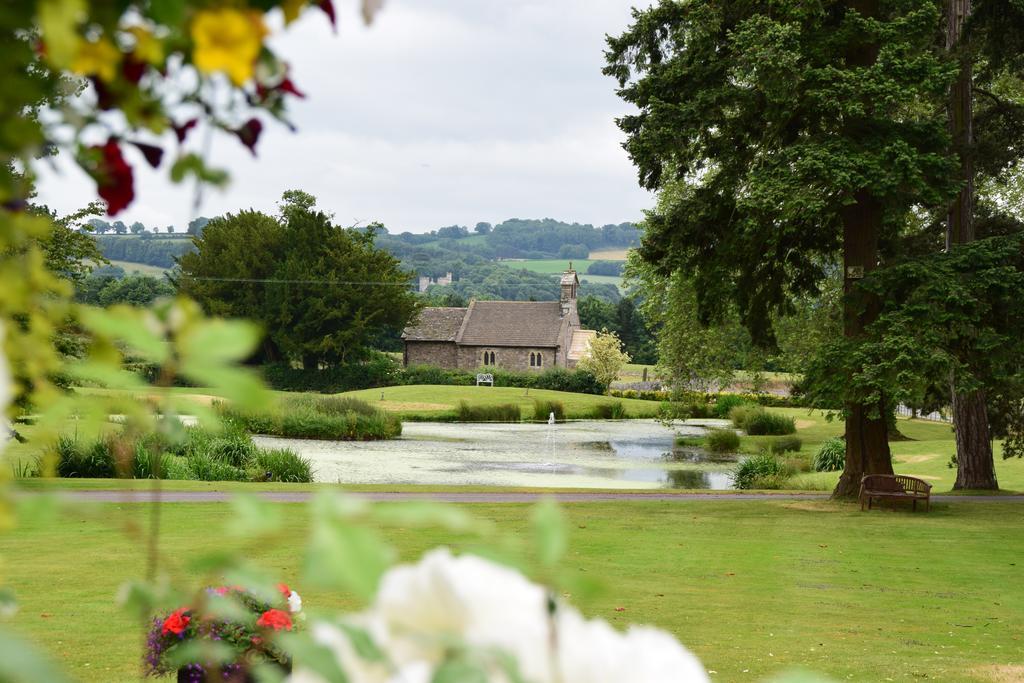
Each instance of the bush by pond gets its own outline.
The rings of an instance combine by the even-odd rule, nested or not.
[[[839,471],[843,469],[845,465],[845,457],[846,445],[844,439],[840,437],[835,437],[827,440],[823,443],[814,457],[812,464],[813,469],[818,472],[827,471]]]
[[[784,487],[791,474],[790,470],[774,455],[766,452],[743,460],[730,474],[736,489],[779,489]]]
[[[521,419],[521,412],[518,404],[510,404],[471,406],[466,401],[461,401],[456,411],[456,421],[465,422],[497,422],[518,423]]]
[[[736,452],[739,448],[740,444],[740,437],[732,429],[712,429],[707,434],[705,441],[706,448],[711,452],[722,453]]]
[[[627,418],[627,413],[624,405],[620,402],[613,402],[611,403],[605,403],[594,406],[592,416],[594,419],[607,420],[618,420]]]
[[[744,396],[737,394],[719,394],[714,404],[713,409],[714,413],[717,418],[724,419],[729,418],[731,410],[737,406],[748,405],[753,405],[753,402]]]
[[[796,430],[795,421],[790,417],[769,412],[759,405],[743,405],[733,406],[729,413],[729,417],[736,427],[743,430],[749,435],[782,435],[793,434]]]
[[[534,399],[533,420],[541,422],[547,422],[553,413],[556,422],[565,422],[565,406],[561,401],[538,399]]]
[[[114,433],[89,441],[60,436],[55,446],[58,476],[69,478],[123,478],[146,479],[158,477],[174,480],[311,482],[313,478],[309,461],[286,449],[269,450],[257,447],[248,435],[237,428],[229,427],[218,433],[195,427],[185,429],[185,439],[179,443],[168,444],[160,437],[152,434],[132,439]]]
[[[374,407],[364,401],[347,397],[315,396],[295,396],[281,399],[269,410],[256,412],[240,410],[226,404],[217,404],[217,410],[227,421],[250,433],[263,434],[290,438],[300,438],[334,440],[378,440],[394,438],[401,434],[401,420],[396,416]]]

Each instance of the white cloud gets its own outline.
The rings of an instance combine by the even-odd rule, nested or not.
[[[171,185],[164,169],[154,172],[136,162],[138,199],[119,219],[182,229],[194,215],[212,215],[251,207],[271,211],[284,189],[303,188],[317,196],[322,207],[335,213],[339,221],[382,220],[393,230],[423,230],[454,223],[496,222],[509,217],[548,217],[598,224],[636,219],[653,200],[637,187],[635,172],[620,144],[623,137],[612,121],[627,108],[614,94],[614,82],[601,74],[605,33],[617,33],[628,25],[630,3],[606,0],[390,0],[371,28],[362,27],[352,7],[339,6],[339,31],[336,37],[319,11],[312,8],[285,32],[275,32],[274,47],[292,63],[293,79],[310,98],[293,101],[292,116],[300,131],[294,135],[271,121],[266,125],[256,162],[236,140],[216,137],[211,161],[230,170],[234,182],[224,193],[208,189],[197,213],[193,211],[194,188]],[[66,212],[94,197],[92,182],[64,162],[62,175],[43,173],[39,200]]]

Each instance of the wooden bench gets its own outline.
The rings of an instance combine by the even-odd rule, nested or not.
[[[917,500],[925,500],[925,510],[930,510],[930,493],[932,485],[919,478],[903,475],[894,475],[874,474],[862,476],[859,498],[862,510],[866,507],[871,510],[873,500],[882,500],[887,499],[895,501],[902,500],[912,500],[912,507],[916,511]]]

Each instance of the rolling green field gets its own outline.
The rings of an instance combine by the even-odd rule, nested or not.
[[[571,531],[569,552],[563,565],[568,575],[595,580],[599,591],[571,597],[589,616],[602,617],[618,627],[644,622],[669,630],[700,657],[715,681],[758,681],[793,668],[804,668],[842,680],[1015,681],[1024,676],[1024,591],[1019,590],[1024,544],[1019,522],[1024,504],[961,502],[935,505],[930,513],[859,512],[852,504],[804,501],[736,501],[634,502],[565,504]],[[136,681],[142,636],[137,620],[114,604],[121,583],[144,573],[144,547],[132,533],[149,518],[149,504],[79,506],[49,521],[32,520],[0,538],[6,581],[17,593],[21,608],[6,626],[40,644],[81,681]],[[224,504],[170,504],[162,506],[162,568],[196,586],[219,583],[221,578],[187,570],[193,560],[211,552],[243,553],[301,592],[306,610],[356,610],[357,602],[348,595],[309,589],[302,582],[300,559],[308,529],[305,505],[282,505],[283,527],[275,542],[241,542],[224,529],[231,508]],[[526,505],[464,505],[472,515],[495,523],[498,533],[485,541],[506,547],[505,555],[521,557],[530,509]],[[392,528],[384,533],[403,559],[412,559],[440,543],[461,551],[478,546],[480,539],[429,528]]]
[[[502,264],[514,269],[524,269],[540,273],[553,275],[562,273],[569,267],[570,259],[534,259],[519,261],[503,261]],[[592,275],[586,274],[586,270],[594,260],[590,259],[574,259],[570,261],[576,270],[581,281],[590,281],[596,283],[614,284],[619,288],[622,284],[622,277],[607,275]]]
[[[127,274],[131,274],[136,273],[156,277],[161,277],[169,271],[169,269],[164,268],[147,264],[125,261],[111,260],[109,265],[123,268]]]

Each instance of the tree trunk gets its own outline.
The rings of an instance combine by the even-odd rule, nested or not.
[[[998,489],[998,483],[995,475],[986,406],[986,397],[983,390],[953,394],[953,416],[957,453],[958,473],[953,489]]]
[[[882,205],[865,191],[857,193],[854,202],[843,211],[844,237],[844,335],[849,338],[855,338],[863,334],[864,328],[877,318],[880,305],[876,297],[857,290],[858,280],[878,266],[878,244],[883,214]],[[853,403],[846,404],[846,458],[844,470],[833,493],[833,497],[852,497],[858,494],[862,476],[866,474],[892,474],[891,454],[889,449],[885,400],[876,406]]]
[[[946,251],[975,240],[973,208],[974,174],[972,153],[973,139],[972,65],[968,55],[962,55],[960,74],[951,87],[948,109],[951,138],[960,160],[960,176],[964,184],[949,208],[947,216]],[[957,393],[955,378],[951,375],[951,391],[953,407],[953,423],[956,436],[958,472],[954,489],[978,488],[983,489],[998,489],[990,437],[985,396],[983,390],[963,394]],[[971,13],[971,0],[948,0],[946,46],[950,51],[959,48],[964,24]]]
[[[861,336],[867,326],[878,317],[880,305],[877,297],[869,296],[857,289],[858,281],[878,266],[878,246],[884,210],[880,202],[865,189],[855,193],[853,202],[842,211],[844,276],[844,337],[853,338]],[[863,474],[892,473],[891,458],[887,437],[886,407],[883,399],[877,406],[854,403],[846,404],[846,457],[844,469],[832,497],[851,497],[858,494]],[[846,53],[846,64],[852,68],[870,67],[877,59],[880,46],[876,43],[855,42]],[[878,16],[879,0],[849,0],[846,8],[866,17]],[[865,120],[851,120],[846,123],[845,136],[856,139],[873,125],[868,116]],[[865,102],[869,113],[871,102]]]

